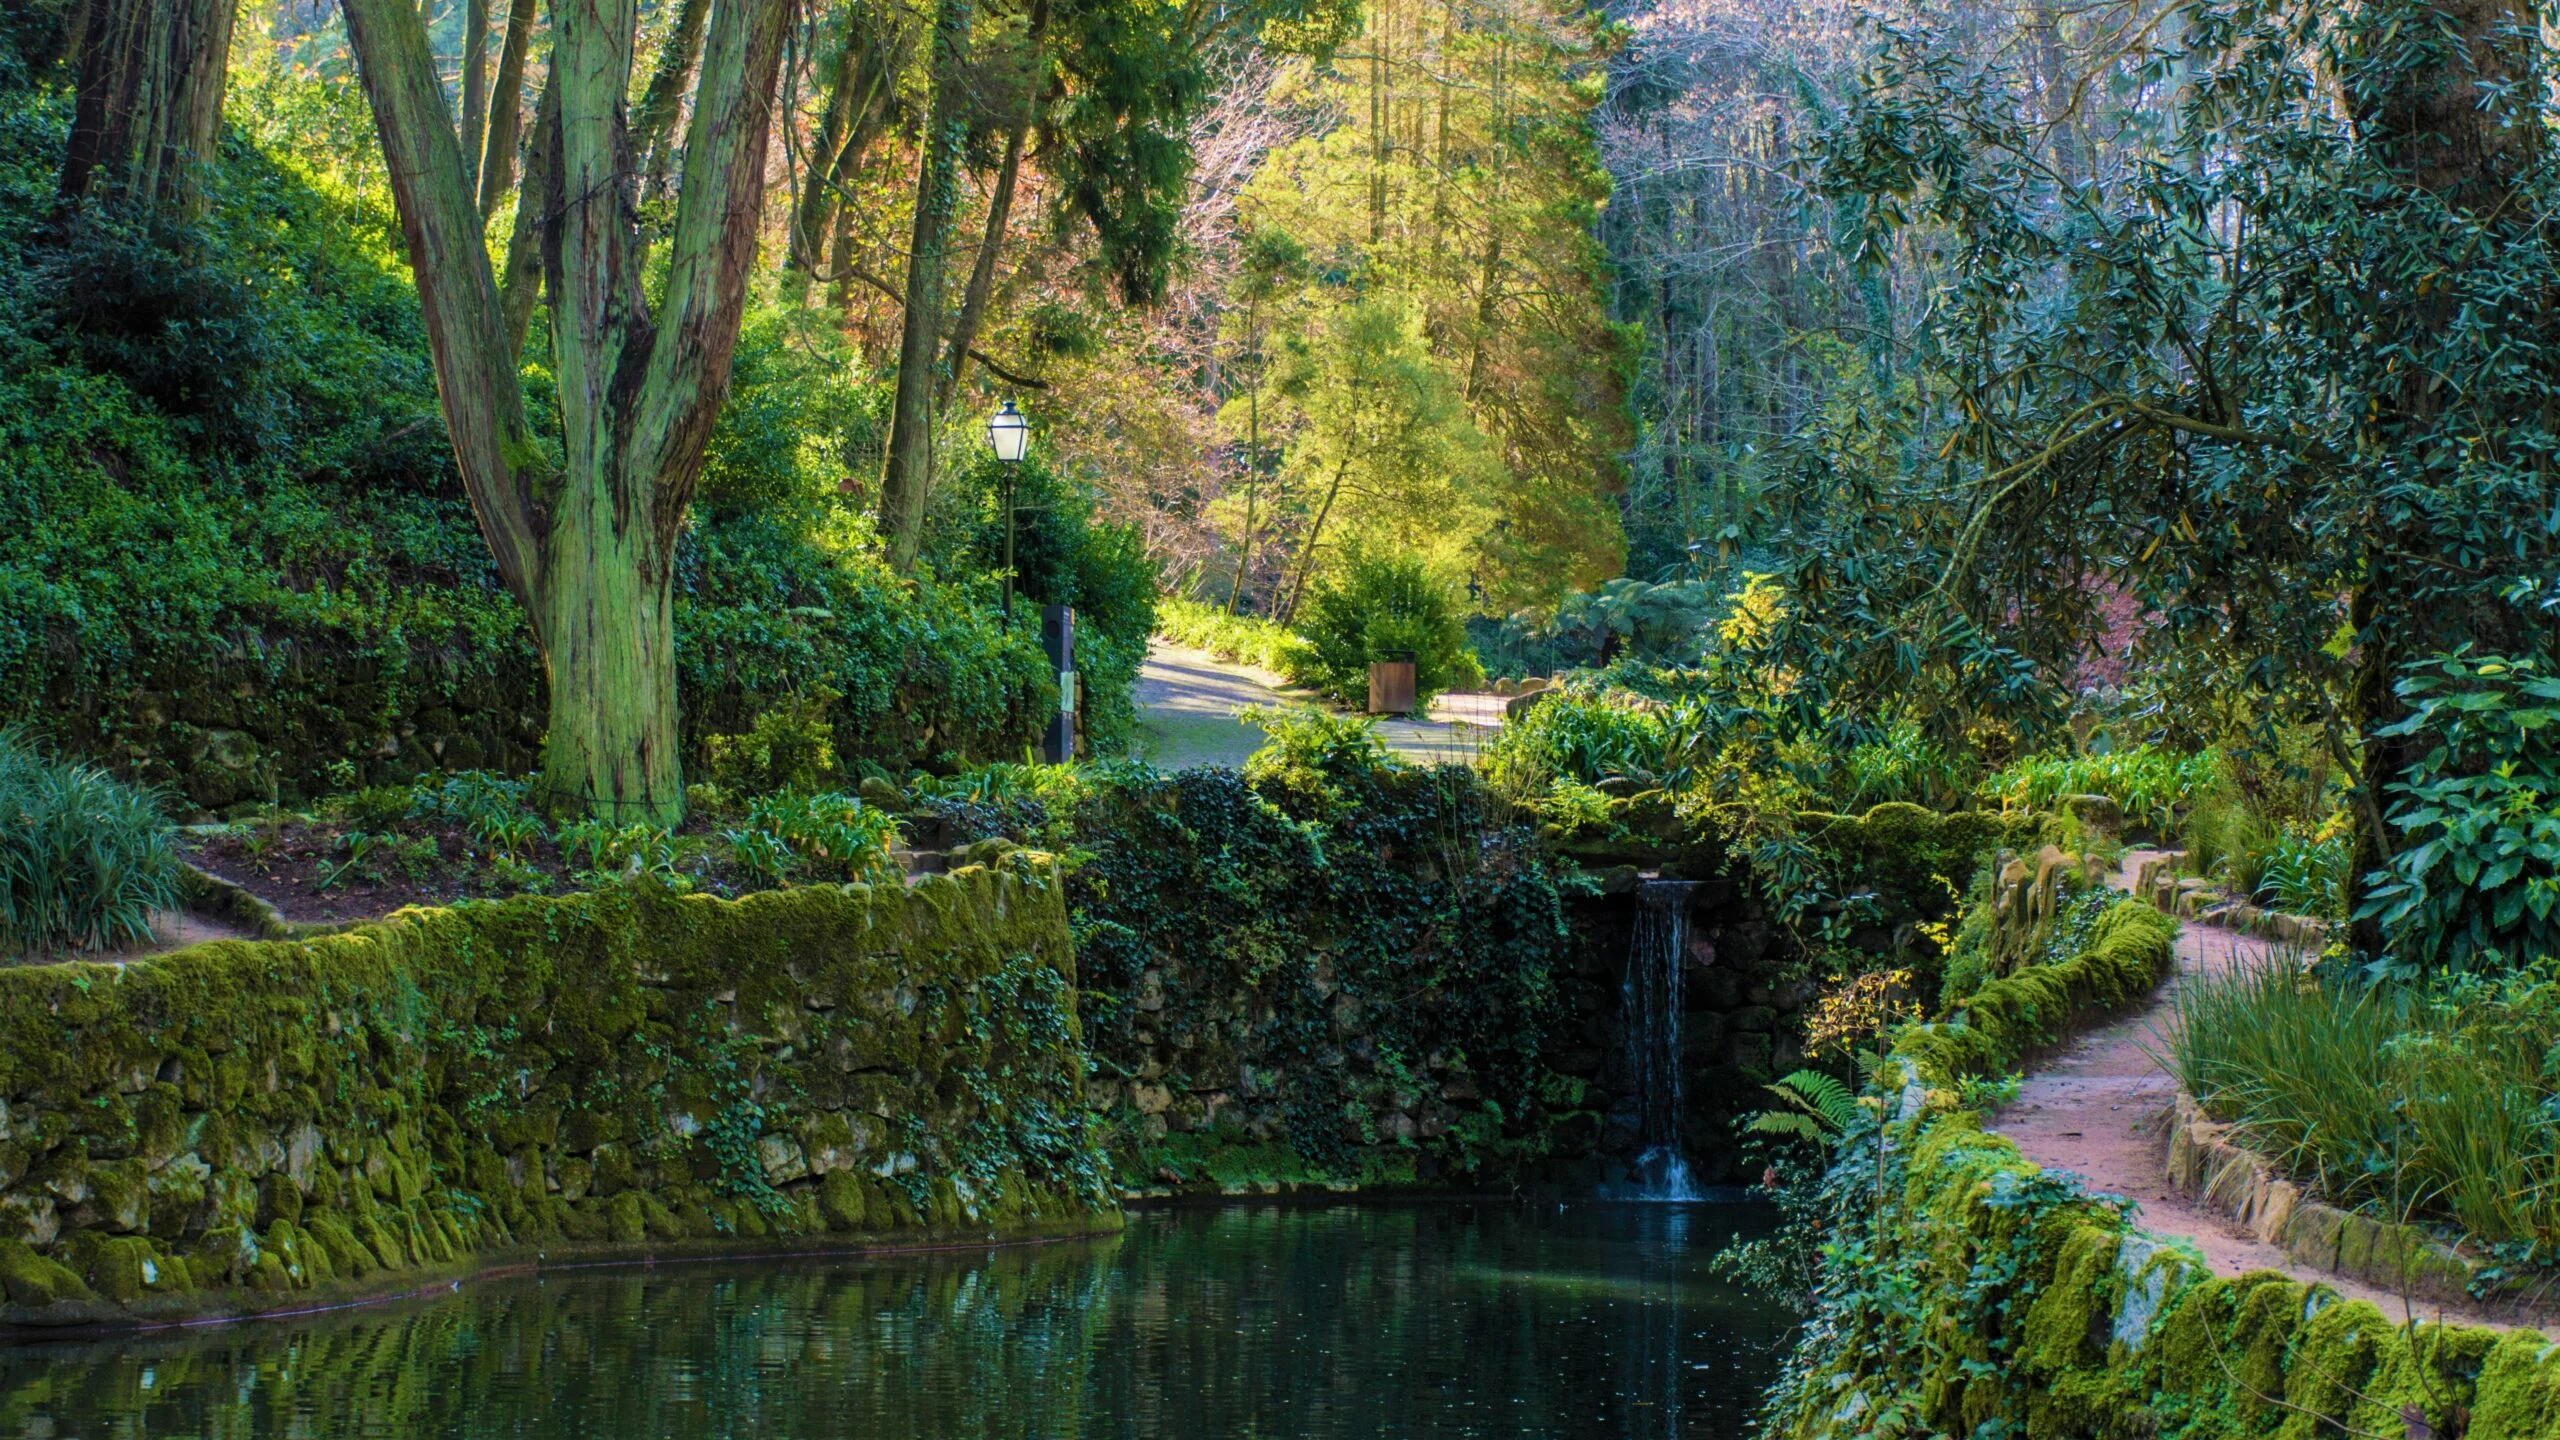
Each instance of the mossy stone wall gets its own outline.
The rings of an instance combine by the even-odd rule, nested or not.
[[[907,888],[813,887],[729,901],[637,888],[405,912],[377,925],[308,940],[217,943],[122,965],[80,963],[0,971],[0,1324],[39,1325],[250,1311],[393,1289],[542,1252],[671,1253],[737,1239],[794,1245],[933,1232],[991,1235],[1108,1227],[1115,1213],[1083,1099],[1084,1062],[1061,887],[1047,858],[1021,852]]]
[[[1792,1440],[1937,1435],[2023,1436],[2033,1440],[2312,1440],[2321,1436],[2463,1436],[2465,1440],[2546,1440],[2560,1433],[2560,1348],[2534,1332],[2416,1323],[2270,1272],[2219,1278],[2173,1243],[2141,1232],[2123,1200],[2086,1194],[2074,1179],[2038,1168],[1992,1131],[1962,1082],[2002,1072],[2105,1011],[2145,994],[2170,970],[2173,921],[2129,900],[2105,914],[2084,954],[1987,982],[1946,1022],[1909,1029],[1896,1046],[1881,1124],[1850,1140],[1826,1185],[1835,1241],[1816,1306],[1769,1408],[1767,1433]]]

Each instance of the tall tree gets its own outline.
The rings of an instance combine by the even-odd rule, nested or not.
[[[968,133],[967,85],[974,0],[937,0],[929,57],[931,95],[919,143],[919,171],[903,296],[900,349],[880,501],[880,528],[888,540],[891,561],[902,570],[914,563],[932,480],[935,373],[941,349],[945,275],[963,151]]]
[[[547,670],[551,704],[541,788],[551,806],[619,820],[675,821],[682,812],[671,593],[675,544],[728,379],[757,238],[767,142],[790,0],[722,0],[708,23],[659,303],[652,305],[642,283],[643,252],[627,106],[638,14],[633,0],[584,0],[553,8],[550,76],[538,133],[542,191],[521,201],[538,219],[566,459],[555,469],[529,428],[506,311],[422,22],[411,0],[346,0],[348,30],[384,149],[424,315],[445,418],[472,504],[503,581],[524,607]]]
[[[137,204],[192,210],[200,200],[196,170],[215,158],[236,0],[94,0],[80,32],[78,90],[60,189],[67,200],[106,195]]]

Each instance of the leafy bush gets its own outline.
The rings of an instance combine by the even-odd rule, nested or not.
[[[836,773],[837,741],[827,713],[842,696],[822,685],[807,694],[783,700],[757,716],[747,734],[710,736],[706,745],[711,782],[730,796],[750,796],[785,790],[815,791]]]
[[[1573,690],[1546,699],[1504,725],[1485,749],[1483,760],[1488,776],[1502,792],[1525,798],[1546,790],[1555,781],[1568,780],[1590,785],[1613,779],[1655,784],[1668,767],[1669,736],[1661,711],[1594,691]]]
[[[2116,801],[2129,825],[2163,836],[2169,834],[2177,818],[2218,781],[2215,757],[2209,753],[2181,755],[2144,745],[2101,753],[2034,756],[2015,760],[1982,782],[1976,793],[2011,810],[2049,810],[2061,795],[2098,793]]]
[[[1697,659],[1707,631],[1725,609],[1714,590],[1702,582],[1649,583],[1628,577],[1607,581],[1597,592],[1569,592],[1550,614],[1524,610],[1498,622],[1471,623],[1486,671],[1503,676],[1550,675],[1571,669],[1605,665],[1619,659],[1658,665],[1690,664]]]
[[[154,913],[179,903],[182,871],[156,798],[146,790],[118,782],[95,767],[46,757],[15,732],[0,730],[0,953],[68,948],[100,949],[151,939]]]
[[[1032,457],[1012,467],[1018,604],[1030,610],[1016,619],[1025,636],[1037,643],[1039,606],[1064,605],[1077,609],[1076,665],[1082,687],[1084,738],[1094,754],[1116,754],[1126,747],[1136,723],[1132,691],[1155,622],[1157,569],[1135,527],[1099,518],[1099,497],[1088,488],[1072,483]],[[992,575],[1001,574],[1004,558],[1004,465],[983,454],[939,493],[928,549],[944,563]]]
[[[2450,977],[2427,988],[2394,983],[2372,988],[2336,975],[2318,979],[2297,964],[2280,962],[2181,985],[2168,1050],[2181,1082],[2215,1117],[2241,1125],[2253,1143],[2339,1204],[2369,1204],[2394,1217],[2448,1217],[2484,1243],[2537,1242],[2546,1265],[2560,1242],[2560,1119],[2551,1062],[2560,1051],[2560,974],[2546,964],[2501,977]]]
[[[1892,724],[1881,737],[1855,746],[1847,755],[1843,809],[1860,810],[1877,804],[1898,801],[1942,809],[1955,808],[1962,802],[1977,771],[1968,757],[1952,753],[1907,717]]]
[[[2410,669],[2395,688],[2413,709],[2406,719],[2377,733],[2420,741],[2410,770],[2390,787],[2395,802],[2387,817],[2404,832],[2400,849],[2372,880],[2360,914],[2380,921],[2391,962],[2401,969],[2479,969],[2560,957],[2560,679],[2532,660],[2446,655]]]
[[[1468,645],[1460,613],[1449,593],[1418,557],[1356,552],[1316,587],[1294,627],[1305,648],[1289,656],[1292,677],[1346,706],[1365,707],[1370,664],[1392,658],[1412,658],[1416,667],[1416,707],[1450,688],[1483,683],[1483,673]]]
[[[2340,919],[2345,917],[2348,879],[2351,863],[2351,838],[2342,823],[2310,836],[2291,829],[2282,834],[2265,860],[2255,894],[2272,907],[2285,913]]]
[[[1301,642],[1278,622],[1251,615],[1230,615],[1215,606],[1187,599],[1167,597],[1158,600],[1156,610],[1157,632],[1176,643],[1200,649],[1227,660],[1285,673],[1298,663],[1291,657]]]
[[[792,792],[760,798],[749,810],[743,826],[723,834],[738,865],[761,884],[777,886],[796,880],[849,881],[893,880],[899,874],[888,850],[898,831],[895,817],[844,794]]]

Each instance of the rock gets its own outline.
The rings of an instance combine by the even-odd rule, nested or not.
[[[769,1182],[778,1186],[805,1178],[810,1174],[810,1167],[804,1152],[798,1144],[783,1136],[766,1134],[758,1139],[758,1160]]]
[[[1132,1102],[1140,1114],[1148,1116],[1161,1116],[1170,1110],[1172,1103],[1171,1093],[1165,1085],[1154,1083],[1142,1083],[1132,1088]]]
[[[59,1263],[40,1254],[18,1240],[0,1238],[0,1290],[12,1304],[30,1307],[47,1306],[64,1301],[88,1299],[92,1294],[88,1286],[77,1274]]]

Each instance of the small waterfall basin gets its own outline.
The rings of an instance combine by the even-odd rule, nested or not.
[[[1139,1210],[1109,1239],[938,1253],[724,1262],[571,1271],[476,1283],[444,1296],[309,1317],[0,1348],[0,1437],[334,1436],[830,1440],[834,1437],[1551,1437],[1743,1437],[1795,1319],[1713,1277],[1708,1258],[1733,1235],[1767,1232],[1763,1206],[1507,1203],[1238,1203]]]

